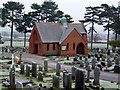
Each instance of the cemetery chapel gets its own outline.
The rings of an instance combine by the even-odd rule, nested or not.
[[[29,53],[34,54],[36,54],[40,56],[53,55],[65,56],[69,55],[70,56],[74,56],[78,54],[88,55],[88,48],[87,44],[88,44],[87,36],[87,32],[83,24],[81,23],[67,23],[67,21],[65,17],[64,16],[61,20],[61,23],[55,23],[45,22],[47,23],[39,22],[35,22],[34,27],[33,27],[29,41]]]

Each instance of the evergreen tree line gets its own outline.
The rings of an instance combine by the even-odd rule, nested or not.
[[[89,6],[91,7],[86,7],[86,11],[85,16],[84,15],[85,20],[80,20],[80,22],[87,23],[91,24],[91,26],[89,30],[88,31],[91,35],[91,50],[92,52],[93,42],[93,36],[94,32],[97,33],[97,31],[96,31],[94,26],[95,24],[95,23],[99,25],[103,25],[104,29],[104,31],[107,31],[108,32],[107,37],[107,42],[109,42],[110,31],[113,31],[115,34],[115,40],[118,40],[120,37],[119,38],[120,32],[120,6],[116,7],[114,6],[110,6],[106,4],[102,4],[99,6],[93,7]],[[109,47],[109,43],[107,43],[107,50]]]
[[[0,22],[2,27],[9,26],[11,29],[11,36],[10,47],[13,47],[12,43],[13,39],[13,31],[14,29],[18,31],[19,32],[24,33],[24,48],[26,45],[26,33],[31,32],[30,28],[33,27],[35,21],[36,22],[55,22],[60,23],[61,20],[60,20],[63,16],[66,17],[68,23],[70,23],[75,22],[71,19],[74,19],[68,14],[64,14],[64,12],[58,9],[58,5],[55,2],[51,1],[44,1],[43,4],[40,5],[36,3],[33,3],[31,6],[31,11],[27,13],[24,12],[25,6],[22,4],[18,2],[10,1],[6,2],[8,3],[3,3],[3,8],[0,9],[1,13],[0,14]]]

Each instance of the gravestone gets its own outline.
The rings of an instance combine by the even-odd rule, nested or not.
[[[59,76],[55,75],[53,75],[53,87],[55,88],[59,88]]]
[[[38,75],[38,80],[43,81],[43,72],[39,72]]]
[[[101,68],[99,69],[102,70],[103,66],[101,64],[97,64],[97,67]]]
[[[100,85],[100,69],[96,66],[94,70],[94,79],[93,84],[96,85]]]
[[[97,62],[96,58],[93,58],[92,61],[92,69],[94,69],[96,65],[96,60]]]
[[[48,71],[48,61],[46,59],[44,62],[44,71]]]
[[[91,56],[92,55],[88,54],[88,58],[91,58]]]
[[[118,65],[119,65],[120,61],[120,58],[118,57],[113,58],[115,59],[115,64]]]
[[[106,66],[106,61],[101,61],[101,65],[103,66]]]
[[[33,86],[31,85],[33,84],[28,84],[25,86],[25,90],[34,90]]]
[[[16,90],[23,90],[23,84],[19,81],[17,81],[16,86]]]
[[[35,77],[37,76],[37,66],[36,62],[32,62],[32,76]]]
[[[113,65],[105,69],[105,71],[113,71],[114,70],[114,66],[116,65]]]
[[[60,73],[61,65],[58,63],[57,62],[56,69],[56,75],[58,75],[59,77]]]
[[[91,68],[89,64],[87,68],[86,67],[87,73],[87,82],[89,82],[90,78],[90,76]]]
[[[88,68],[89,62],[89,60],[87,59],[85,59],[84,63],[86,68],[87,66]]]
[[[82,60],[82,55],[79,55],[79,60]]]
[[[64,85],[64,90],[72,90],[72,74],[70,73],[65,73],[65,74],[63,81],[64,79],[63,87]]]
[[[107,65],[108,67],[112,66],[112,62],[111,59],[108,58],[107,61]]]
[[[84,90],[85,88],[85,83],[84,76],[85,76],[83,71],[82,71],[79,69],[77,69],[75,75],[75,90]]]
[[[42,71],[43,69],[43,68],[40,64],[39,66],[39,71]]]
[[[84,67],[84,63],[81,59],[79,62],[80,62],[80,67]]]
[[[30,66],[26,65],[26,76],[29,77],[30,75]]]
[[[69,55],[66,56],[67,60],[69,60]]]
[[[15,83],[15,70],[14,59],[14,55],[12,53],[12,65],[10,66],[9,77],[10,84],[10,88],[14,90],[16,86]]]
[[[25,67],[24,62],[21,62],[20,65],[20,74],[24,74],[25,70],[24,72],[24,65]]]
[[[64,70],[63,73],[63,87],[65,87],[65,74],[69,73]]]
[[[73,59],[73,61],[78,61],[78,57],[76,55]]]
[[[14,63],[12,66],[11,64],[9,75],[10,87],[10,88],[14,90],[16,85],[15,84],[15,68]]]
[[[120,73],[120,65],[115,65],[114,68],[114,72],[116,73]]]
[[[77,67],[73,66],[71,69],[72,75],[73,80],[75,78],[75,74]]]
[[[20,61],[22,61],[22,53],[21,51],[19,55],[20,57]]]
[[[100,58],[104,57],[103,56],[103,54],[100,54]]]

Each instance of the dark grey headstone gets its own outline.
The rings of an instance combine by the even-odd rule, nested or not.
[[[32,62],[32,76],[35,77],[37,76],[37,66],[36,62]]]
[[[85,83],[84,76],[85,76],[83,71],[82,71],[78,69],[76,70],[75,79],[75,90],[84,90],[85,88]]]
[[[30,75],[30,66],[26,65],[26,76],[29,77]]]
[[[67,60],[69,60],[69,55],[66,56]]]
[[[93,58],[92,61],[92,69],[94,69],[96,65],[96,60],[97,62],[96,58]]]
[[[90,74],[91,70],[90,64],[86,69],[87,71],[87,80],[89,83],[90,78]]]
[[[84,63],[81,59],[79,62],[80,62],[80,67],[84,67]]]
[[[96,85],[100,85],[100,71],[99,67],[96,66],[94,70],[94,79],[93,84]]]
[[[73,59],[73,61],[78,61],[78,57],[76,55]]]
[[[55,88],[59,88],[59,76],[55,75],[53,75],[53,87]]]
[[[20,74],[24,74],[25,70],[24,69],[25,64],[24,66],[24,62],[21,62],[20,67]]]
[[[120,61],[120,57],[115,57],[115,64],[118,65],[119,65]]]
[[[116,73],[120,73],[120,65],[115,65],[114,68],[114,72]]]
[[[38,80],[43,81],[43,72],[39,72],[38,75]]]
[[[56,69],[56,75],[58,75],[59,77],[60,73],[61,65],[58,63],[57,62]]]
[[[63,84],[64,90],[72,90],[72,77],[71,73],[65,73],[64,80],[63,78],[64,82]]]
[[[39,66],[39,71],[42,71],[43,69],[43,68],[40,64]]]
[[[11,89],[14,89],[15,87],[15,66],[13,65],[11,65],[9,75],[10,85]]]
[[[77,67],[76,68],[75,66],[71,68],[72,76],[72,78],[75,78],[75,74]]]
[[[46,59],[44,62],[44,70],[47,71],[48,71],[48,61]]]
[[[111,59],[107,59],[107,65],[108,67],[112,66],[112,62]]]

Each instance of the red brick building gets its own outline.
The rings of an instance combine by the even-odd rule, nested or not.
[[[57,55],[64,56],[68,55],[71,56],[75,56],[77,54],[82,54],[87,55],[88,53],[88,48],[87,43],[88,45],[87,37],[87,33],[83,25],[84,24],[79,23],[75,24],[77,23],[69,23],[64,26],[63,24],[59,23],[35,23],[35,24],[32,31],[29,41],[29,53],[34,54],[38,54],[39,56],[50,55]]]

